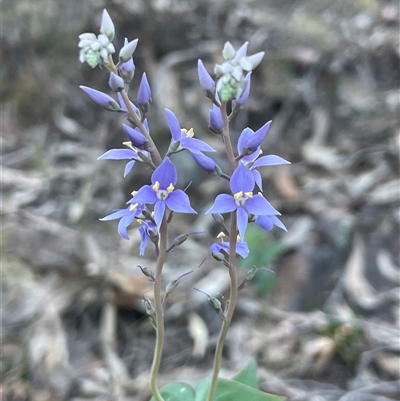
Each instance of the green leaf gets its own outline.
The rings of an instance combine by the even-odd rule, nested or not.
[[[257,367],[257,364],[253,361],[252,361],[241,371],[236,375],[235,376],[232,380],[242,383],[248,386],[253,388],[258,389]]]
[[[213,401],[252,401],[284,401],[285,397],[278,396],[266,393],[237,381],[224,379],[218,379],[218,383]],[[195,401],[206,401],[207,395],[211,380],[207,379],[201,382],[197,387]]]
[[[179,382],[174,383],[170,383],[161,388],[160,392],[163,397],[165,401],[195,401],[195,390],[189,385],[185,383]],[[156,401],[153,395],[150,401]]]

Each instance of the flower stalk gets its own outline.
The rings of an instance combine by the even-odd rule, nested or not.
[[[237,302],[238,294],[238,283],[236,262],[237,224],[237,218],[236,211],[231,212],[229,244],[229,260],[230,292],[228,308],[227,308],[220,332],[214,356],[213,368],[211,382],[208,394],[206,401],[213,401],[222,360],[223,349],[228,331],[231,323]],[[231,173],[235,171],[237,163],[235,159],[230,137],[229,124],[229,120],[227,114],[227,107],[226,103],[221,103],[221,113],[224,123],[224,130],[223,135],[227,157],[229,162]]]

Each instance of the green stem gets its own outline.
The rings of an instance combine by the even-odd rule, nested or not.
[[[156,342],[152,365],[151,369],[150,380],[151,390],[153,395],[157,401],[165,401],[158,389],[158,373],[161,361],[164,342],[164,320],[163,307],[161,293],[161,276],[166,257],[167,241],[167,234],[168,228],[165,214],[160,229],[159,255],[156,264],[156,269],[154,277],[155,280],[154,285],[155,319],[156,331]]]
[[[228,308],[225,315],[219,336],[214,356],[214,360],[212,376],[209,392],[206,401],[212,401],[214,397],[215,392],[222,359],[222,354],[225,341],[232,319],[237,302],[238,294],[238,282],[236,265],[237,219],[236,211],[231,213],[230,232],[229,242],[230,246],[229,259],[230,266],[229,270],[230,280],[230,294]],[[226,108],[226,103],[222,103],[221,107],[221,111],[224,122],[224,131],[223,136],[227,155],[232,173],[236,168],[237,163],[234,155],[229,133],[229,121]]]

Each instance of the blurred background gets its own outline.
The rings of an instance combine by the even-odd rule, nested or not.
[[[240,264],[241,278],[251,266],[270,266],[277,274],[262,270],[243,290],[225,350],[222,376],[229,377],[254,358],[260,367],[260,388],[296,400],[400,400],[400,350],[399,163],[400,141],[399,118],[399,3],[391,0],[218,0],[3,0],[1,38],[2,254],[2,348],[0,397],[5,401],[110,400],[146,401],[149,397],[148,376],[155,338],[141,303],[144,294],[151,299],[151,285],[136,266],[152,267],[156,256],[150,246],[143,259],[137,255],[140,241],[136,225],[130,230],[131,242],[119,238],[115,222],[98,222],[100,218],[125,205],[131,191],[146,183],[151,171],[139,165],[123,180],[124,162],[96,160],[107,149],[121,147],[123,117],[100,109],[77,86],[84,85],[109,93],[106,73],[78,63],[78,34],[99,31],[102,10],[106,7],[116,26],[115,45],[118,51],[125,37],[140,39],[134,58],[137,70],[130,90],[134,99],[142,72],[147,71],[154,100],[149,116],[151,132],[161,149],[167,148],[170,138],[164,115],[165,106],[176,112],[183,127],[194,127],[195,135],[222,151],[220,140],[207,131],[209,104],[198,85],[197,60],[201,57],[210,73],[220,60],[223,44],[228,39],[237,47],[249,40],[249,54],[264,50],[267,56],[253,74],[250,100],[231,125],[234,142],[246,125],[255,130],[272,118],[273,123],[263,148],[265,154],[277,154],[291,161],[293,165],[263,168],[266,196],[280,212],[289,232],[275,228],[270,234],[251,227],[246,238],[253,253]],[[219,228],[203,213],[227,184],[202,172],[184,152],[176,156],[181,188],[192,182],[188,192],[199,215],[174,218],[170,237],[189,231],[205,231],[207,235],[193,237],[171,254],[165,269],[165,284],[192,269],[171,297],[166,313],[167,345],[161,370],[161,383],[179,379],[195,385],[210,373],[213,352],[221,322],[216,312],[209,307],[206,296],[192,290],[194,286],[225,301],[229,284],[227,271],[209,260],[198,268]]]

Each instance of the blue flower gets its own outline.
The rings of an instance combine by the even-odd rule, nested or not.
[[[213,206],[205,214],[222,213],[233,212],[231,211],[237,210],[237,223],[240,237],[243,238],[248,224],[248,218],[250,214],[259,216],[266,215],[279,215],[280,213],[266,200],[262,194],[253,194],[255,183],[254,177],[251,171],[242,164],[234,171],[230,180],[230,188],[233,194],[234,195],[222,194],[218,195]]]
[[[265,138],[268,132],[271,121],[269,121],[256,132],[249,128],[244,129],[238,139],[237,147],[239,155],[245,155],[239,161],[252,171],[257,186],[262,190],[262,180],[261,175],[257,169],[259,167],[276,165],[289,164],[291,163],[277,155],[270,155],[259,157],[262,154],[261,145],[262,140],[256,148],[253,147],[259,142],[260,138]]]
[[[129,203],[150,204],[154,204],[154,219],[159,230],[160,228],[166,208],[167,207],[172,211],[182,213],[198,213],[193,209],[191,208],[189,198],[185,192],[181,190],[175,190],[175,186],[177,182],[177,172],[175,167],[168,157],[156,168],[151,177],[151,185],[146,185],[139,189]]]
[[[135,204],[131,204],[128,208],[124,209],[119,209],[99,220],[103,221],[107,221],[116,219],[120,219],[118,226],[118,232],[121,237],[125,239],[129,240],[129,237],[127,233],[127,227],[132,223],[135,218],[139,218],[143,217],[142,212],[145,206],[137,203]]]
[[[157,236],[158,234],[158,230],[154,223],[150,220],[143,220],[141,225],[139,229],[139,231],[141,238],[141,242],[140,246],[139,251],[140,256],[143,256],[146,248],[152,236]]]
[[[180,124],[177,118],[174,113],[170,110],[166,108],[166,115],[168,124],[172,137],[172,141],[170,147],[170,153],[175,153],[180,151],[186,149],[190,152],[215,152],[215,149],[214,149],[203,141],[193,138],[193,129],[188,130],[184,129],[181,129]]]
[[[147,146],[147,140],[144,136],[138,129],[134,129],[124,124],[123,125],[124,130],[127,136],[130,140],[122,143],[128,148],[126,149],[112,149],[106,152],[97,159],[126,160],[130,160],[125,167],[124,173],[124,177],[130,172],[134,165],[136,161],[142,162],[146,159],[152,160],[150,158],[150,154],[147,150],[141,150]],[[144,125],[148,131],[147,119],[144,119]],[[139,156],[139,152],[140,153],[142,157]]]
[[[211,255],[216,254],[224,254],[229,255],[230,245],[228,241],[221,241],[221,243],[213,243],[210,247],[210,251]],[[249,254],[249,248],[247,242],[242,241],[238,241],[236,244],[236,253],[242,257],[242,258],[246,258]]]

